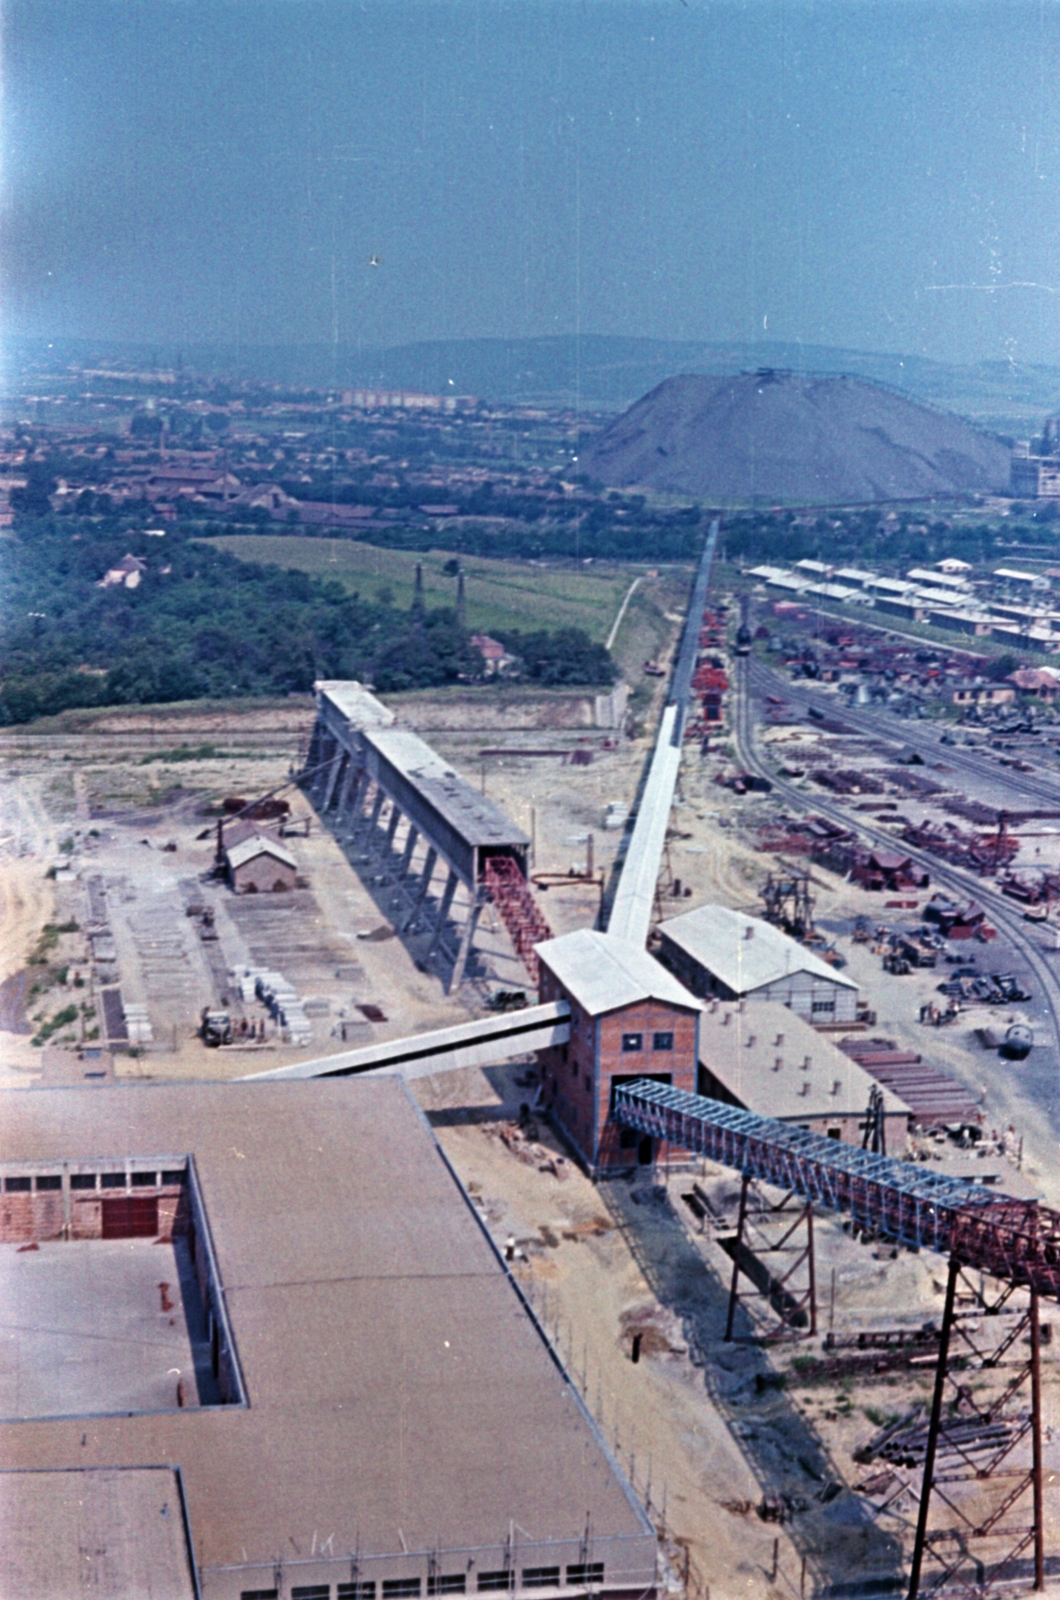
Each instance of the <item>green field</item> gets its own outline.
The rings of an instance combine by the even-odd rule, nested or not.
[[[476,630],[582,628],[594,640],[605,640],[633,577],[645,569],[612,563],[565,569],[470,556],[461,558],[465,579],[468,626]],[[453,553],[432,551],[424,553],[389,550],[349,540],[266,534],[223,536],[205,541],[243,560],[274,564],[340,580],[347,588],[373,600],[383,590],[389,590],[396,605],[407,609],[413,599],[416,562],[423,566],[425,600],[428,607],[455,606],[457,580],[443,570]]]

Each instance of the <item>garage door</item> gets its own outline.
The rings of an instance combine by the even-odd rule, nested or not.
[[[158,1233],[158,1196],[134,1196],[102,1200],[102,1239],[114,1239],[136,1237],[155,1237]]]

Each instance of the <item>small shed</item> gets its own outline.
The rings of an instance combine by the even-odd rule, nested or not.
[[[225,859],[229,880],[236,893],[282,892],[296,888],[298,865],[293,855],[274,838],[255,833],[226,848]]]

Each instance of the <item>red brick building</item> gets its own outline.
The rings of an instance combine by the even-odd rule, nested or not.
[[[538,1053],[544,1100],[552,1117],[594,1176],[651,1162],[667,1151],[653,1147],[653,1141],[617,1125],[611,1118],[613,1086],[638,1078],[651,1078],[694,1093],[696,1089],[700,1003],[641,947],[596,931],[584,929],[538,945],[541,1002],[567,999],[571,1009],[568,1043],[551,1046]]]

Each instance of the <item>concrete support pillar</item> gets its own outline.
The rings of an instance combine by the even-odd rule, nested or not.
[[[354,769],[342,807],[345,817],[347,837],[351,838],[355,837],[363,820],[363,803],[369,784],[367,772],[363,768]]]
[[[483,909],[483,901],[477,898],[469,910],[469,914],[463,929],[457,958],[446,993],[456,992],[462,983],[467,961],[480,915]]]
[[[338,753],[338,743],[336,739],[325,731],[320,742],[317,765],[318,769],[311,780],[311,792],[318,797],[325,791],[333,769],[327,765]]]
[[[349,753],[340,747],[337,751],[336,756],[326,774],[327,780],[323,802],[321,808],[324,813],[330,810],[340,783],[344,779],[350,763]]]
[[[431,941],[425,960],[429,963],[441,939],[455,893],[460,881],[455,871],[451,867],[440,902],[438,915]]]
[[[340,817],[345,817],[351,808],[351,802],[355,793],[359,790],[361,781],[365,775],[363,768],[359,767],[351,755],[346,770],[346,774],[336,804],[336,809]]]
[[[410,926],[418,913],[428,893],[437,860],[437,851],[432,845],[428,850],[418,890],[412,905],[401,927],[398,931],[403,932]]]
[[[391,814],[386,832],[386,844],[388,852],[392,850],[394,838],[402,815],[397,805],[393,803]]]
[[[371,812],[368,821],[366,831],[367,840],[370,851],[375,843],[375,837],[379,816],[386,798],[385,793],[381,786],[377,784]]]
[[[399,877],[402,881],[408,877],[412,858],[419,836],[419,832],[415,825],[410,824],[409,831],[402,853],[399,873]]]
[[[322,722],[318,719],[314,724],[310,739],[304,767],[305,772],[312,771],[318,764],[321,759],[321,750],[324,731]]]

